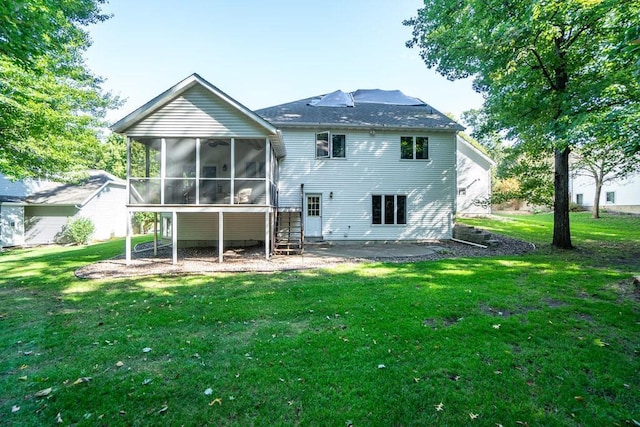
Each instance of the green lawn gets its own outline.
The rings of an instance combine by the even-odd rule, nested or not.
[[[571,216],[575,251],[550,250],[551,215],[522,216],[503,221],[475,220],[471,223],[532,240],[540,247],[536,253],[515,257],[461,259],[399,264],[379,263],[302,272],[153,277],[134,279],[84,281],[74,278],[73,269],[123,250],[122,240],[80,248],[54,248],[10,251],[0,254],[0,425],[54,425],[60,418],[63,425],[325,425],[330,426],[457,425],[631,425],[640,419],[640,298],[631,276],[640,274],[640,258],[636,256],[640,242],[640,224],[637,217],[606,217],[595,221],[582,214]]]

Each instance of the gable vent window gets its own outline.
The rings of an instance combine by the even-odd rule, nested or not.
[[[416,160],[429,160],[429,141],[428,137],[424,137],[402,136],[400,140],[401,150],[401,159]]]
[[[403,195],[372,195],[372,224],[377,225],[406,225],[407,209],[407,205],[406,200],[407,196]]]
[[[316,158],[346,158],[346,136],[343,134],[333,134],[329,131],[316,133]]]

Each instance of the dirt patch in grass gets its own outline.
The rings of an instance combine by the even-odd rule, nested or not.
[[[440,328],[444,328],[449,327],[457,323],[463,319],[461,317],[451,316],[441,318],[427,318],[422,321],[422,325],[425,327],[428,327],[434,330],[436,330]]]
[[[640,301],[640,276],[637,276],[624,280],[614,283],[608,287],[617,293],[619,297],[619,301],[623,300],[628,299],[635,301]]]
[[[267,272],[326,268],[341,264],[357,263],[377,261],[392,262],[413,262],[465,257],[480,257],[514,255],[528,253],[535,250],[535,246],[530,243],[496,234],[491,238],[499,243],[495,246],[483,248],[446,240],[430,242],[424,245],[434,245],[434,251],[428,255],[420,256],[385,256],[386,252],[382,246],[380,255],[366,258],[353,258],[338,256],[325,256],[315,255],[310,251],[302,255],[286,256],[274,256],[267,260],[264,254],[264,245],[247,248],[229,249],[224,252],[224,263],[218,263],[218,251],[213,248],[178,248],[178,264],[172,264],[172,248],[168,246],[159,248],[155,257],[152,250],[142,250],[133,253],[131,263],[127,265],[124,254],[111,259],[88,265],[79,269],[75,273],[78,278],[94,279],[139,276],[146,275],[172,275],[223,272]]]
[[[565,302],[557,300],[550,298],[546,298],[542,301],[550,308],[561,307],[567,305]]]
[[[502,317],[507,318],[516,315],[524,314],[533,310],[535,308],[524,306],[517,306],[509,309],[503,308],[497,309],[483,303],[479,308],[481,312],[487,315],[498,317]]]

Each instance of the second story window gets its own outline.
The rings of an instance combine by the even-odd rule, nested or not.
[[[343,134],[334,134],[328,131],[324,132],[316,133],[316,158],[346,158],[346,136]]]
[[[429,150],[428,137],[401,136],[401,159],[420,160],[429,160]]]

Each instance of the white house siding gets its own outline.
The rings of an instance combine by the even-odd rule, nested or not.
[[[0,247],[17,246],[24,244],[24,208],[21,206],[13,206],[5,204],[0,204]]]
[[[484,207],[473,202],[479,200],[486,200],[491,194],[491,164],[486,161],[476,150],[471,149],[467,143],[458,141],[457,160],[457,181],[458,185],[457,202],[457,214],[464,215],[485,215],[491,213],[490,204]],[[459,192],[463,189],[465,194]]]
[[[178,239],[180,247],[197,246],[216,246],[218,239],[218,213],[213,212],[209,213],[178,213]],[[244,246],[248,244],[264,241],[265,235],[265,213],[230,213],[223,213],[225,247],[236,246]],[[169,217],[171,215],[162,214]]]
[[[228,104],[202,87],[195,86],[184,93],[126,131],[128,136],[165,137],[204,137],[208,136],[227,137],[241,136],[246,137],[267,137],[266,131],[238,110],[230,108]]]
[[[614,211],[625,212],[640,213],[640,171],[624,180],[618,180],[613,182],[605,183],[602,188],[600,198],[600,207]],[[593,177],[580,175],[573,178],[571,184],[571,198],[572,202],[577,202],[577,196],[581,193],[583,202],[582,206],[586,208],[592,208],[594,203],[595,193],[595,182]],[[614,192],[615,203],[607,202],[607,192]]]
[[[373,136],[368,130],[358,131],[344,131],[324,127],[320,129],[298,130],[283,130],[283,136],[287,149],[287,156],[280,161],[279,207],[300,207],[302,198],[300,188],[304,183],[304,192],[322,194],[322,235],[325,240],[338,241],[371,241],[421,240],[450,238],[456,187],[455,173],[456,155],[455,133],[429,133],[410,131],[394,132],[377,130]],[[372,195],[407,195],[407,225],[372,225]],[[315,159],[315,133],[326,130],[346,135],[346,159]],[[413,160],[400,160],[400,136],[429,136],[429,161]]]
[[[81,208],[76,217],[80,216],[91,219],[94,225],[95,230],[92,236],[92,240],[106,240],[115,237],[124,237],[126,234],[126,223],[127,219],[126,202],[126,186],[110,184],[103,188]]]
[[[57,239],[60,235],[64,226],[67,224],[68,218],[74,216],[78,211],[74,206],[25,206],[24,210],[25,218],[25,243],[30,245],[56,243]]]

